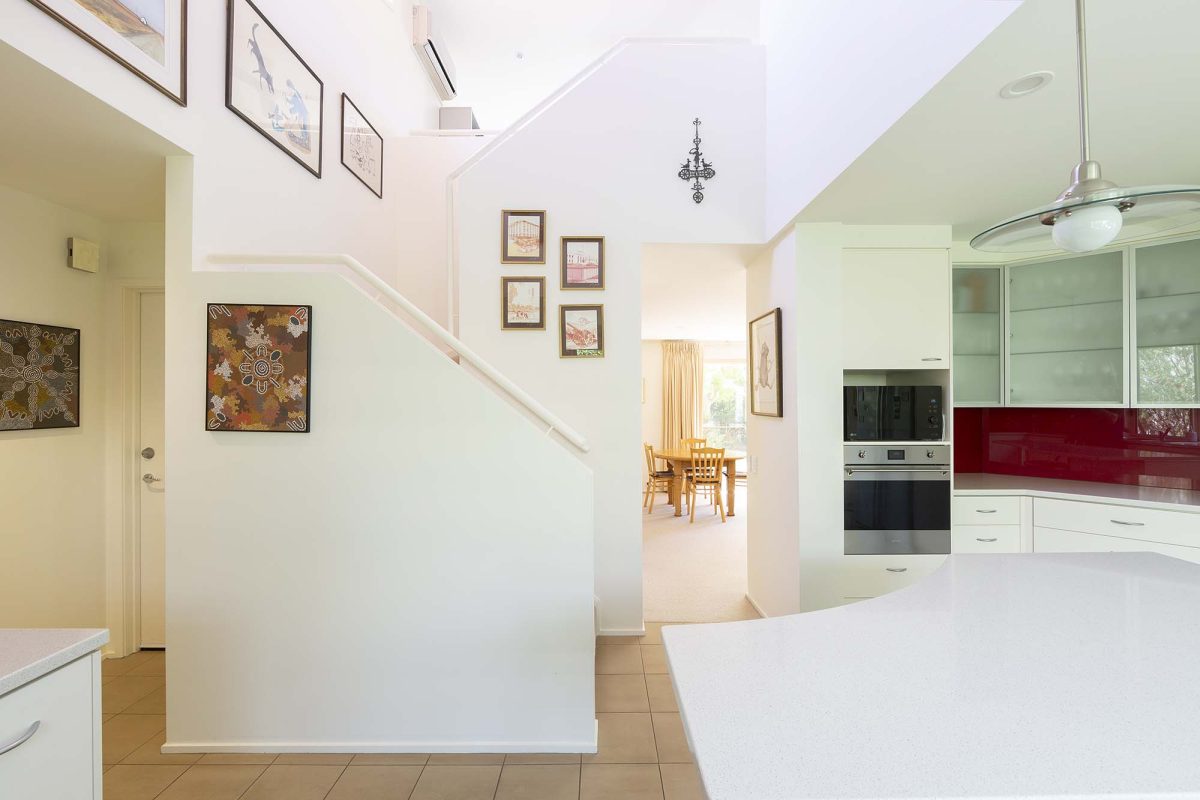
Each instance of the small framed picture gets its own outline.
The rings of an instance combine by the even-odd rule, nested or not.
[[[353,102],[343,92],[342,97],[342,115],[341,160],[343,165],[378,197],[383,198],[383,139]]]
[[[561,289],[604,289],[604,237],[562,237],[560,257]]]
[[[501,278],[502,322],[502,330],[545,330],[545,277],[521,277],[507,276]]]
[[[588,305],[560,305],[559,310],[560,336],[560,358],[604,358],[604,324],[602,303]]]
[[[781,310],[777,308],[749,322],[749,364],[751,413],[760,416],[783,417],[783,397],[781,377],[781,348],[782,344],[781,321]]]
[[[507,264],[544,264],[546,259],[545,244],[545,211],[517,210],[502,210],[501,249],[501,262]]]

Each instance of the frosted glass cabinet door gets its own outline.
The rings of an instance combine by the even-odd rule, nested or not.
[[[1137,248],[1134,255],[1136,298],[1134,311],[1136,322],[1135,404],[1164,405],[1200,405],[1200,390],[1197,385],[1197,352],[1200,347],[1200,239],[1184,242]]]
[[[1002,267],[959,267],[955,266],[952,277],[954,397],[955,404],[984,405],[1000,405],[1002,398],[1001,380],[1002,344]]]
[[[1112,252],[1009,267],[1009,402],[1024,405],[1122,405],[1125,401],[1124,385],[1125,357],[1123,252]]]

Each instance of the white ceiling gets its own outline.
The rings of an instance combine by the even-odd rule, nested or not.
[[[800,213],[801,221],[834,221],[855,224],[954,224],[956,239],[966,239],[998,220],[1053,199],[1067,184],[1069,170],[1079,160],[1074,57],[1073,3],[1068,0],[1028,0]],[[1087,0],[1092,156],[1103,164],[1105,177],[1123,184],[1200,183],[1196,131],[1200,129],[1200,49],[1200,2],[1193,0]],[[1002,100],[997,93],[1006,82],[1036,70],[1051,70],[1057,77],[1038,93],[1014,100]]]
[[[760,250],[760,246],[738,245],[648,244],[642,247],[642,336],[643,340],[662,339],[678,339],[708,341],[744,341],[746,336],[746,266]]]
[[[4,110],[0,130],[0,183],[108,221],[162,221],[164,211],[163,156],[180,151],[167,141],[7,45],[0,43],[0,109]]]

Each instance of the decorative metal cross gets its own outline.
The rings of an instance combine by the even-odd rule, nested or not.
[[[678,173],[678,177],[685,181],[693,181],[691,188],[693,189],[692,199],[698,204],[704,200],[702,179],[709,180],[715,177],[716,173],[711,164],[703,159],[703,155],[700,149],[701,139],[699,133],[700,121],[697,117],[693,122],[695,129],[695,135],[693,141],[693,147],[689,152],[690,160],[684,161]]]

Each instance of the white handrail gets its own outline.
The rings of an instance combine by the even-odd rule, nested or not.
[[[301,265],[324,264],[345,266],[397,305],[423,329],[458,354],[461,360],[465,361],[547,425],[579,450],[586,453],[591,448],[586,439],[508,378],[502,374],[377,275],[356,259],[347,254],[325,253],[262,253],[256,254],[214,254],[207,256],[210,262],[218,264],[243,265]]]

